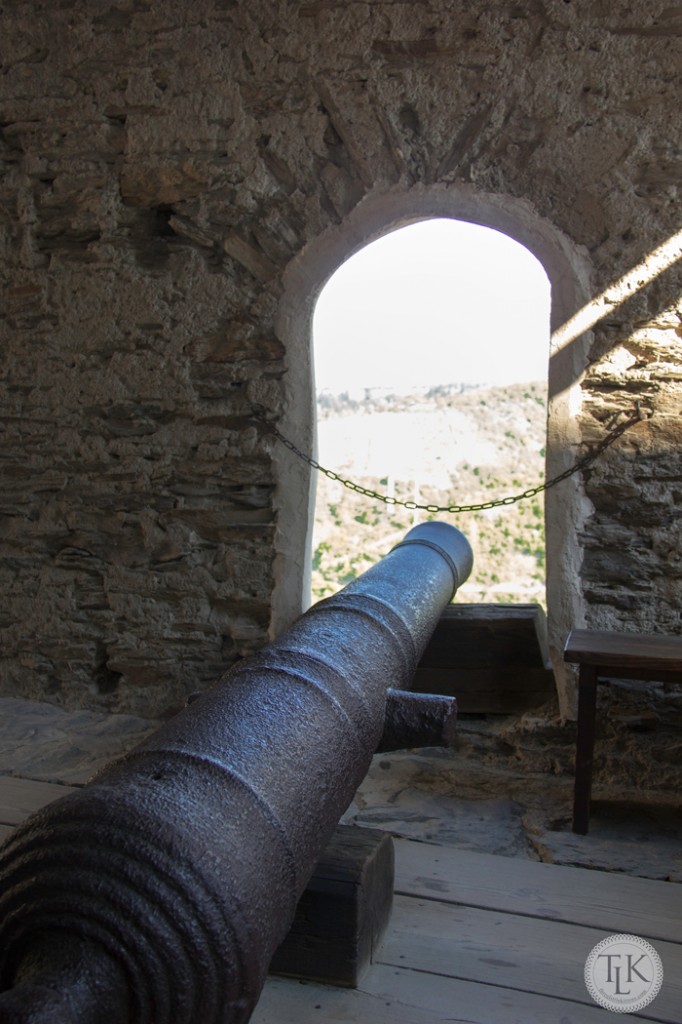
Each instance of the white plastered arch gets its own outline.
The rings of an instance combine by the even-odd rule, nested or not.
[[[397,187],[389,191],[370,193],[341,224],[312,240],[291,262],[284,273],[284,289],[276,328],[286,350],[285,405],[279,428],[304,451],[315,452],[315,401],[312,338],[312,321],[317,298],[328,279],[350,256],[386,233],[414,222],[432,218],[449,218],[470,222],[498,230],[525,246],[542,263],[551,285],[551,328],[553,333],[590,299],[590,266],[586,255],[548,221],[538,216],[529,202],[508,197],[477,192],[471,185],[419,186],[408,189]],[[547,600],[549,637],[562,715],[574,716],[574,687],[560,656],[569,630],[585,624],[579,581],[582,554],[579,542],[581,527],[592,508],[575,476],[546,493]],[[270,630],[274,636],[291,623],[309,603],[311,544],[315,487],[310,469],[279,443],[274,448],[277,518],[275,576]],[[577,421],[582,395],[580,386],[591,336],[585,334],[560,350],[548,352],[548,385],[547,478],[568,469],[576,457],[576,445],[580,439]]]

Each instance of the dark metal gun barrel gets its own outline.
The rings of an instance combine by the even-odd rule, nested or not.
[[[472,569],[471,549],[461,533],[445,523],[419,525],[380,562],[338,594],[315,605],[276,641],[226,674],[222,680],[131,753],[102,772],[83,789],[46,807],[15,832],[0,854],[0,990],[0,1023],[20,1024],[240,1024],[250,1017],[263,985],[272,954],[289,927],[299,897],[329,837],[362,780],[383,733],[387,686],[406,689],[444,606]]]

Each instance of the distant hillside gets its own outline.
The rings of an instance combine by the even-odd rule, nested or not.
[[[532,383],[465,389],[456,385],[435,387],[417,394],[393,396],[375,390],[358,397],[322,395],[318,407],[318,459],[322,465],[379,493],[422,504],[447,505],[483,502],[520,492],[543,481],[546,428],[545,384]],[[319,473],[313,546],[313,595],[315,599],[333,593],[389,550],[413,523],[436,518],[453,523],[466,534],[474,550],[474,572],[460,592],[460,599],[475,602],[537,601],[545,604],[544,505],[542,495],[511,506],[456,515],[408,510],[359,495]]]

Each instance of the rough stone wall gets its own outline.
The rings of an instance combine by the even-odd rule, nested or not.
[[[274,581],[274,480],[270,440],[252,413],[255,401],[275,420],[282,414],[287,357],[275,326],[284,270],[310,242],[337,225],[367,197],[387,189],[467,184],[473,190],[525,200],[589,255],[603,316],[596,325],[579,426],[586,442],[600,438],[610,416],[639,398],[654,418],[631,429],[585,477],[594,510],[585,532],[584,591],[588,624],[679,632],[682,591],[680,420],[679,264],[617,305],[607,289],[675,231],[679,174],[679,79],[682,8],[660,0],[644,5],[612,0],[467,3],[463,0],[310,0],[107,0],[13,3],[2,7],[0,85],[2,252],[2,559],[0,574],[3,631],[0,693],[157,716],[178,706],[185,693],[214,679],[220,667],[266,640]]]

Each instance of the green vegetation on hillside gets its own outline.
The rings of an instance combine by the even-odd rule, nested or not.
[[[321,438],[331,437],[344,456],[328,467],[377,492],[421,504],[474,504],[517,494],[543,481],[546,428],[546,403],[543,385],[533,383],[455,392],[456,388],[438,387],[423,395],[352,402],[341,395],[319,407]],[[542,494],[504,507],[458,514],[423,512],[363,497],[318,473],[313,555],[312,592],[315,600],[335,592],[387,552],[414,523],[436,518],[451,522],[466,534],[474,550],[474,571],[460,592],[460,600],[475,602],[521,602],[545,600],[545,559],[544,504]],[[362,470],[374,464],[376,450],[399,468],[391,475],[362,475]],[[361,437],[364,456],[343,447],[344,429],[358,448],[357,436]],[[406,412],[414,416],[415,438],[410,437]],[[470,449],[472,459],[461,457]]]

